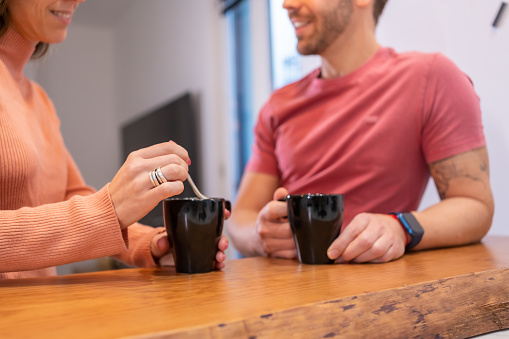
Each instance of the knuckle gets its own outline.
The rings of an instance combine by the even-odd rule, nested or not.
[[[269,232],[267,228],[264,224],[259,224],[259,226],[257,228],[257,232],[260,236],[263,240],[264,239],[268,236]]]
[[[279,218],[283,216],[280,202],[272,201],[267,204],[267,217],[270,219],[274,219]]]
[[[377,243],[376,243],[372,246],[371,250],[374,256],[377,257],[382,257],[387,255],[386,249],[381,245]]]
[[[135,173],[143,173],[148,172],[145,167],[143,163],[139,161],[134,161],[129,163],[129,170]]]
[[[179,163],[181,160],[181,158],[177,155],[173,153],[168,155],[169,161],[172,163]]]
[[[185,169],[180,166],[175,164],[171,164],[167,166],[167,172],[170,179],[167,180],[185,180],[187,177],[187,171],[183,170]]]
[[[130,153],[129,154],[126,159],[126,162],[130,162],[134,161],[139,158],[141,157],[139,156],[140,150],[137,150],[135,151],[134,151]]]
[[[385,254],[379,257],[378,261],[381,262],[385,262],[383,263],[391,261],[393,259],[391,255],[388,253]]]
[[[187,150],[184,149],[183,152],[184,156],[189,158],[189,156]]]
[[[180,181],[172,181],[174,182],[169,182],[164,184],[160,186],[164,191],[165,192],[165,196],[169,197],[172,196],[182,193],[184,189],[184,184]]]
[[[128,171],[128,172],[133,173],[148,172],[146,171],[145,170],[144,163],[139,157],[133,156],[133,151],[127,158],[122,167]]]
[[[166,143],[166,144],[168,151],[168,153],[170,153],[175,156],[181,158],[174,152],[178,152],[178,153],[183,155],[188,158],[188,154],[187,150],[175,142],[174,141],[170,141]]]
[[[365,236],[362,235],[358,237],[358,241],[359,245],[363,248],[369,248],[374,246],[374,245],[370,239]]]
[[[271,201],[267,206],[268,207],[267,210],[269,216],[271,216],[275,214],[275,210],[276,208],[275,203],[274,205]]]
[[[363,224],[368,224],[371,220],[371,215],[368,213],[362,212],[355,216],[355,219],[357,219],[357,221]]]

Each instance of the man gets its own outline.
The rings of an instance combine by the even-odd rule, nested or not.
[[[255,130],[256,138],[252,156],[246,168],[228,227],[232,243],[245,256],[265,255],[284,258],[297,258],[296,248],[288,222],[286,204],[277,200],[289,194],[322,193],[342,193],[346,196],[343,229],[328,250],[328,256],[338,262],[386,262],[400,258],[406,251],[459,245],[477,242],[489,231],[494,211],[494,203],[490,187],[488,157],[481,119],[479,100],[469,79],[450,60],[439,54],[407,53],[399,54],[389,48],[380,47],[375,38],[375,26],[387,0],[286,0],[283,4],[295,29],[298,40],[297,49],[303,55],[316,54],[321,57],[321,67],[299,81],[275,91],[261,111]],[[422,211],[416,211],[431,173],[442,201]]]

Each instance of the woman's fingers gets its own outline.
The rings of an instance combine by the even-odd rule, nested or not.
[[[183,181],[187,179],[189,158],[186,150],[173,142],[169,142],[156,145],[131,153],[110,184],[110,196],[122,228],[127,227],[142,218],[162,200],[181,193],[184,189]],[[163,153],[165,152],[178,152],[176,153]]]
[[[170,154],[174,154],[184,160],[185,164],[190,165],[190,159],[187,151],[181,146],[172,141],[167,142],[154,145],[135,151],[139,156],[145,159],[149,159],[156,158],[162,156],[166,156]]]
[[[148,189],[155,188],[175,182],[179,182],[183,183],[187,178],[188,174],[187,167],[183,167],[175,164],[171,164],[166,166],[160,167],[146,172],[146,178],[143,179]],[[159,169],[162,173],[157,174]]]

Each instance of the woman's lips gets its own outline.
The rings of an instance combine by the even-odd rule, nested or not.
[[[60,11],[52,10],[51,13],[58,19],[68,25],[69,24],[70,24],[72,16],[72,12],[64,11]]]

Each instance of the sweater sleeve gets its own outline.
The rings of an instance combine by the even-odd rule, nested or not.
[[[136,223],[128,227],[128,233],[129,249],[128,251],[124,251],[114,257],[114,258],[119,260],[130,266],[139,267],[154,267],[158,266],[151,253],[150,247],[152,239],[158,234],[165,232],[164,226],[155,228]]]
[[[15,210],[0,210],[0,272],[6,272],[32,270],[117,254],[127,249],[127,232],[120,231],[120,227],[110,199],[108,185],[96,193],[86,196],[73,196],[70,200],[36,207],[25,207]]]
[[[117,259],[130,266],[141,267],[153,267],[157,266],[151,253],[150,246],[153,237],[158,234],[164,232],[164,228],[155,228],[137,223],[135,223],[123,231],[123,236],[127,238],[126,242],[128,246],[122,248],[116,252],[114,258]],[[68,179],[66,199],[76,195],[89,195],[94,191],[92,187],[86,185],[79,170],[70,154],[68,154]]]

